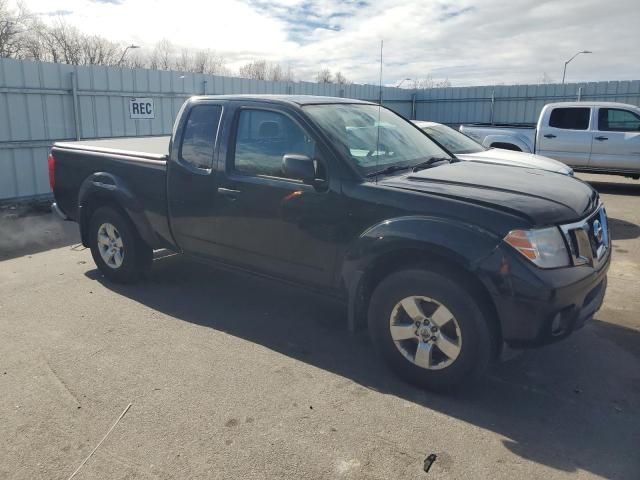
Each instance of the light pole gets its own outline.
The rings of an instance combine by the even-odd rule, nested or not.
[[[397,84],[395,88],[400,88],[400,87],[405,81],[409,81],[412,79],[408,78],[404,78],[406,79],[403,79]]]
[[[564,67],[562,83],[563,84],[565,83],[566,71],[567,65],[575,58],[579,55],[582,54],[590,54],[594,52],[585,50],[583,51],[579,51],[568,60],[564,63]]]
[[[122,63],[128,50],[131,49],[135,49],[140,48],[140,46],[132,44],[125,48],[119,61],[117,65],[119,67]]]

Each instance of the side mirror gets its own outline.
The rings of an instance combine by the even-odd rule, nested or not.
[[[284,154],[282,162],[282,170],[286,177],[298,180],[302,180],[304,184],[313,184],[316,175],[314,161],[306,155],[292,154]]]

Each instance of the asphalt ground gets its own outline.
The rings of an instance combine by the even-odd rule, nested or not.
[[[364,331],[351,337],[346,330],[346,310],[340,305],[297,289],[192,263],[177,255],[156,259],[150,279],[128,287],[108,283],[96,270],[88,250],[80,246],[76,225],[59,221],[50,214],[0,209],[0,479],[68,479],[110,430],[109,434],[76,474],[76,479],[299,478],[443,479],[596,478],[639,480],[640,474],[640,182],[613,177],[583,175],[600,191],[610,217],[613,257],[605,303],[595,319],[565,341],[540,349],[526,351],[494,367],[476,387],[454,396],[436,395],[402,383],[375,355]],[[430,454],[437,456],[428,473],[422,467]],[[130,408],[111,429],[129,403]]]

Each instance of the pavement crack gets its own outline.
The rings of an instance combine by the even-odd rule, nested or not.
[[[77,408],[80,408],[81,404],[78,398],[68,386],[64,380],[60,377],[51,365],[46,357],[43,356],[44,362],[48,370],[55,379],[57,384],[62,387],[62,388],[68,395],[73,401],[76,405]]]

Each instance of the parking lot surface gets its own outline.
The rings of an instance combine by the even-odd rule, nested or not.
[[[106,282],[96,270],[88,250],[80,246],[75,224],[63,223],[46,214],[0,220],[0,479],[67,479],[105,436],[128,404],[132,405],[74,478],[83,479],[289,478],[454,479],[577,478],[640,479],[640,182],[613,177],[583,175],[600,191],[610,218],[614,254],[605,304],[594,320],[565,341],[541,349],[526,351],[495,367],[476,387],[454,396],[436,395],[410,386],[397,379],[375,355],[364,331],[351,337],[346,330],[346,311],[342,306],[292,288],[191,263],[177,255],[156,259],[150,279],[123,287]],[[426,456],[437,455],[428,473],[423,468]]]

